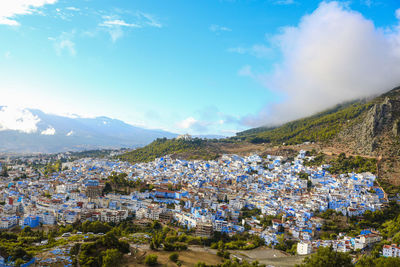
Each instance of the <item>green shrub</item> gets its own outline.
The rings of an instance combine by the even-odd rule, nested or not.
[[[149,266],[153,266],[158,264],[158,256],[154,254],[150,254],[148,255],[147,255],[144,261],[145,264]]]
[[[179,257],[179,254],[175,252],[171,254],[170,253],[169,259],[174,262],[177,262]]]

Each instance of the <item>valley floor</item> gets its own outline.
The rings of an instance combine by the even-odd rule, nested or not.
[[[294,256],[281,251],[265,247],[261,247],[251,250],[231,250],[231,258],[238,258],[250,262],[257,261],[262,264],[271,265],[278,267],[290,267],[301,263],[306,256]],[[182,262],[182,266],[193,267],[199,262],[205,262],[206,264],[213,265],[219,264],[223,262],[222,258],[216,255],[217,250],[199,246],[190,246],[188,250],[179,252],[179,260]],[[173,252],[161,251],[153,251],[149,249],[147,245],[139,249],[139,255],[142,254],[141,258],[149,254],[154,254],[158,256],[158,260],[159,266],[164,266],[173,267],[178,266],[169,260],[169,255]],[[126,257],[127,263],[125,266],[147,266],[143,264],[139,264],[137,259],[133,255]]]
[[[285,267],[294,266],[301,263],[306,256],[297,256],[299,255],[294,256],[286,253],[282,251],[269,248],[265,247],[261,247],[251,250],[239,250],[231,251],[232,255],[245,260],[249,262],[257,261],[262,264],[271,265],[278,267]]]

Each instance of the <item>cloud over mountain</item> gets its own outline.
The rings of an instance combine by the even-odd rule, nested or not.
[[[58,152],[62,151],[106,148],[135,147],[147,144],[157,138],[165,137],[169,138],[177,136],[175,134],[159,130],[146,129],[127,124],[122,121],[106,117],[84,118],[75,116],[73,118],[44,113],[40,110],[5,107],[0,107],[0,152]]]
[[[29,110],[17,108],[7,107],[0,107],[0,131],[11,130],[18,131],[24,133],[35,133],[37,130],[37,125],[40,120],[37,116],[32,114]]]
[[[266,106],[257,115],[244,117],[242,121],[245,125],[254,126],[280,123],[312,114],[330,107],[338,103],[382,93],[400,84],[400,28],[399,23],[388,29],[379,28],[361,14],[352,10],[345,4],[337,2],[322,2],[314,12],[303,17],[297,26],[283,28],[281,34],[273,37],[271,42],[281,51],[282,60],[270,74],[260,74],[252,72],[251,68],[247,66],[245,74],[255,79],[271,90],[283,96],[282,102]]]
[[[52,126],[49,126],[47,129],[42,131],[41,134],[44,135],[55,135],[56,131]]]

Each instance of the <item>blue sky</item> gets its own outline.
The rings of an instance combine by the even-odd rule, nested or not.
[[[360,1],[332,2],[284,0],[204,0],[200,1],[188,0],[117,0],[113,1],[99,0],[71,1],[57,0],[4,0],[0,5],[0,105],[16,105],[41,109],[50,113],[86,116],[107,116],[120,119],[135,125],[172,131],[178,133],[231,135],[238,131],[256,126],[279,123],[309,115],[343,101],[379,93],[397,85],[400,72],[397,67],[399,62],[398,28],[400,15],[395,12],[400,6],[396,1]],[[374,74],[374,80],[360,81]],[[386,66],[393,70],[384,72]]]

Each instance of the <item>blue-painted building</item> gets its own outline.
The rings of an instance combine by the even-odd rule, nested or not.
[[[35,215],[31,215],[25,218],[23,223],[22,228],[26,228],[24,227],[28,226],[32,228],[38,227],[40,224],[40,217]]]

